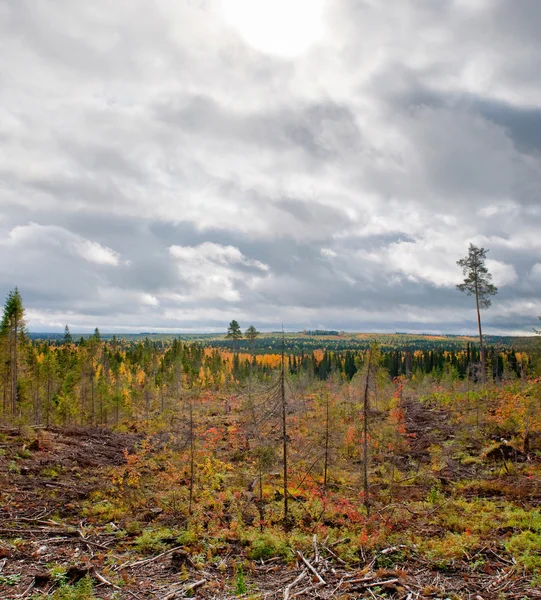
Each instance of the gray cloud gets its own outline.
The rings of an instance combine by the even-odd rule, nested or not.
[[[0,295],[17,285],[22,289],[32,330],[60,329],[68,321],[73,329],[146,330],[222,330],[231,318],[274,330],[283,321],[287,327],[371,330],[475,331],[471,300],[453,290],[461,275],[456,263],[471,241],[491,249],[489,266],[501,291],[484,317],[488,332],[530,332],[541,311],[541,84],[541,41],[537,31],[541,10],[538,0],[523,0],[518,6],[503,0],[406,0],[389,5],[375,0],[325,2],[322,33],[302,55],[286,56],[251,47],[239,29],[224,18],[221,0],[144,2],[132,1],[76,3],[65,0],[0,1],[0,95]]]

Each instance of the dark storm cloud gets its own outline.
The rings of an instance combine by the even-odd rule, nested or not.
[[[541,311],[541,42],[538,32],[541,4],[536,0],[511,3],[506,0],[406,0],[389,4],[374,0],[326,2],[324,34],[303,54],[290,58],[254,49],[223,17],[220,0],[201,2],[161,0],[150,7],[143,0],[85,3],[20,0],[0,3],[0,94],[0,294],[20,285],[32,330],[59,329],[68,321],[75,331],[99,327],[111,330],[223,329],[231,318],[273,330],[282,322],[292,328],[467,332],[476,328],[471,300],[453,289],[461,274],[455,263],[471,242],[490,248],[488,265],[501,292],[484,316],[487,332],[530,332]]]

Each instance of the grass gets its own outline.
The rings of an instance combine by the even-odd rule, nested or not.
[[[88,575],[73,585],[70,585],[62,581],[59,586],[52,594],[48,594],[47,597],[53,600],[97,600],[94,594],[92,581]],[[34,594],[31,598],[31,600],[41,600],[44,596],[41,594]]]

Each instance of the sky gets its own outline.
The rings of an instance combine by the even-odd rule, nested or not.
[[[0,295],[19,286],[30,331],[60,331],[68,323],[73,331],[224,331],[231,319],[266,330],[333,329],[359,331],[476,332],[475,301],[454,289],[463,277],[456,263],[473,243],[489,250],[487,264],[500,291],[482,317],[487,334],[530,334],[541,316],[541,6],[539,0],[257,0],[108,0],[0,0]]]

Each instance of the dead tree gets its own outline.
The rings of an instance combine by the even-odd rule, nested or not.
[[[284,518],[284,526],[286,526],[289,520],[288,499],[288,449],[287,426],[287,408],[285,388],[285,365],[284,340],[282,340],[281,364],[280,385],[281,406],[282,418],[282,430],[283,452],[283,480],[284,502],[284,510],[283,514]]]
[[[369,408],[369,389],[372,366],[372,347],[369,348],[368,355],[368,359],[364,384],[363,389],[363,427],[362,440],[363,458],[362,462],[363,466],[363,485],[364,503],[368,516],[370,513],[369,487],[368,468],[369,453],[368,450],[368,430]]]

